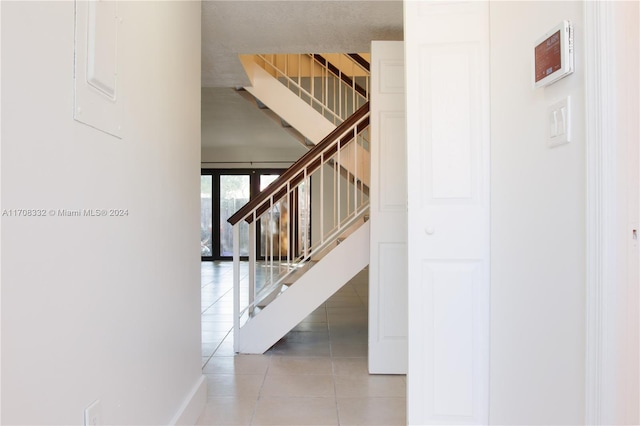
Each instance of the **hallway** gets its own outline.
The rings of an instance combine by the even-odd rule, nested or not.
[[[197,424],[206,425],[405,425],[406,402],[405,397],[406,380],[404,376],[369,375],[367,371],[367,320],[368,272],[366,268],[263,355],[234,355],[232,330],[233,322],[232,262],[203,262],[201,271],[202,293],[202,364],[208,387],[208,402]]]

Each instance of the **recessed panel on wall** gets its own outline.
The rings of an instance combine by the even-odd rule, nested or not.
[[[76,1],[74,84],[75,92],[74,119],[109,134],[121,138],[123,127],[123,115],[122,90],[119,86],[118,63],[119,48],[118,43],[118,32],[123,20],[118,14],[117,1]]]
[[[431,391],[427,393],[427,402],[432,408],[433,416],[449,420],[453,417],[470,420],[474,418],[474,403],[473,392],[476,376],[474,365],[475,350],[477,346],[473,341],[479,338],[475,330],[475,322],[483,319],[474,317],[479,312],[477,296],[478,288],[481,283],[480,267],[481,263],[477,261],[454,261],[424,260],[422,268],[425,305],[430,317],[426,320],[431,326],[425,328],[426,340],[431,350],[432,359],[427,370],[427,380],[432,383]]]
[[[404,113],[383,111],[379,114],[380,132],[381,141],[380,144],[380,154],[384,161],[379,161],[379,184],[380,210],[388,211],[397,210],[406,211],[407,194],[406,191],[406,174],[398,170],[398,165],[404,165],[406,162],[406,152],[405,117]]]
[[[404,80],[404,61],[390,60],[380,60],[378,65],[380,69],[379,73],[379,94],[404,94],[405,87]]]
[[[421,51],[420,64],[421,74],[426,77],[422,86],[424,103],[421,108],[428,113],[422,123],[421,136],[424,140],[424,163],[429,166],[423,168],[423,180],[425,187],[425,203],[467,203],[477,201],[478,187],[481,183],[478,164],[477,139],[483,136],[476,111],[480,104],[478,65],[478,44],[469,43],[443,46],[424,46]]]
[[[380,329],[377,334],[377,339],[381,341],[390,340],[406,340],[408,327],[407,306],[407,288],[406,283],[407,277],[405,264],[407,256],[406,243],[380,243],[379,248],[379,257],[378,261],[379,271],[380,294],[379,303]]]

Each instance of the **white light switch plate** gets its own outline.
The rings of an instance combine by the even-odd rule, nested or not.
[[[571,123],[570,102],[570,98],[568,95],[566,98],[551,105],[548,109],[547,117],[548,127],[548,146],[553,147],[565,144],[571,141]]]
[[[102,409],[100,400],[97,400],[92,403],[85,409],[84,416],[84,426],[99,426],[103,425],[102,418]]]

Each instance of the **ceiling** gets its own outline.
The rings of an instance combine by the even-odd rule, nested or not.
[[[202,88],[202,107],[201,117],[202,135],[202,147],[217,147],[247,149],[252,146],[260,146],[264,148],[277,149],[296,147],[300,147],[301,143],[285,130],[281,124],[268,117],[266,113],[258,108],[254,100],[248,100],[233,88]]]
[[[238,54],[270,53],[369,53],[371,40],[403,40],[403,9],[402,0],[379,1],[375,0],[348,1],[336,0],[329,1],[321,0],[256,0],[250,1],[238,0],[202,1],[202,87],[226,87],[247,86],[249,82],[239,61]]]

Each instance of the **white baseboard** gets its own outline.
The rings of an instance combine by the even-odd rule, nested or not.
[[[194,385],[192,389],[189,393],[169,424],[172,425],[193,425],[196,423],[206,404],[207,390],[207,383],[204,375],[201,375]]]

